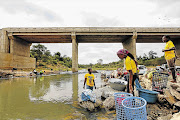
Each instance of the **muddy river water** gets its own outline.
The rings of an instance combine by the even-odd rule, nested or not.
[[[81,93],[83,89],[83,85],[85,72],[81,73],[75,73],[77,74],[66,73],[58,75],[44,76],[32,77],[28,77],[14,78],[7,80],[0,80],[0,120],[6,119],[15,120],[26,119],[43,120],[47,120],[76,119],[97,119],[104,118],[109,119],[107,118],[111,117],[106,114],[105,110],[99,110],[101,111],[91,113],[85,110],[78,106],[78,97]],[[102,81],[100,77],[101,73],[95,73],[96,86],[100,88]]]

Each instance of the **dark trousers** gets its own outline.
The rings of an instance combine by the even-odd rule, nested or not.
[[[90,86],[86,85],[86,89],[89,89],[93,91],[93,86]]]
[[[133,76],[132,85],[134,91],[134,83],[137,78],[139,81],[139,77],[138,74],[134,74]],[[130,77],[129,76],[127,87],[127,91],[129,94],[129,81]]]

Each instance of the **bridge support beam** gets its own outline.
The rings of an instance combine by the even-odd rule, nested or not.
[[[72,72],[78,72],[78,42],[77,42],[75,33],[73,32],[71,36],[72,40]]]
[[[135,58],[136,59],[137,59],[136,56],[136,44],[137,34],[138,33],[134,32],[132,37],[128,38],[130,39],[125,40],[122,42],[123,48],[123,49],[127,49]]]
[[[173,41],[173,42],[176,48],[176,53],[179,58],[180,56],[180,41],[178,40],[177,40]],[[178,59],[176,59],[176,66],[180,66],[180,60]]]

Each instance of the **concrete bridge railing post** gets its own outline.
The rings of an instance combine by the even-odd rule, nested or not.
[[[76,39],[76,35],[75,32],[72,32],[71,39],[72,37],[72,72],[78,72],[78,43]]]

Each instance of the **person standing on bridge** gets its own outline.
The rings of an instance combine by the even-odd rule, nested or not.
[[[84,84],[83,88],[85,88],[85,83],[86,85],[86,89],[89,89],[93,90],[93,87],[94,85],[96,90],[96,87],[94,79],[95,79],[94,74],[92,74],[92,68],[89,68],[88,71],[87,75],[86,73],[85,76]]]
[[[121,49],[117,52],[117,56],[121,59],[125,59],[125,65],[126,69],[129,73],[129,78],[127,88],[127,92],[132,93],[133,95],[134,91],[134,83],[137,78],[139,80],[137,68],[137,63],[133,55],[130,53],[125,49]]]
[[[170,39],[170,36],[163,35],[165,36],[162,37],[162,41],[165,42],[166,42],[165,49],[164,49],[161,51],[165,53],[165,58],[169,68],[171,71],[171,72],[173,79],[171,82],[176,83],[177,82],[176,79],[175,65],[175,61],[177,57],[176,54],[175,49],[176,51],[176,49],[173,43]]]

